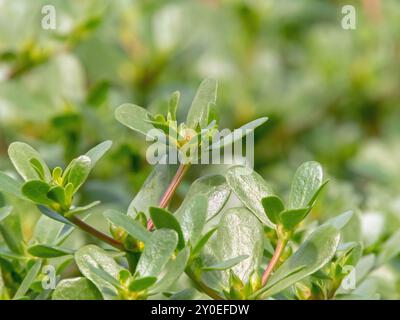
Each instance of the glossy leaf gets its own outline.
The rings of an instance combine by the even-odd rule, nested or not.
[[[123,104],[116,109],[115,114],[116,119],[121,123],[129,128],[146,136],[153,130],[156,128],[147,121],[146,120],[152,115],[148,111],[143,108],[133,104]],[[154,139],[154,136],[148,136],[149,139]]]
[[[50,188],[46,195],[48,199],[49,199],[60,204],[63,207],[65,207],[67,203],[66,198],[66,196],[64,188],[60,186],[55,186]]]
[[[151,288],[150,293],[153,294],[163,292],[173,285],[179,278],[183,273],[185,269],[189,259],[189,255],[190,251],[188,247],[186,247],[178,253],[176,259],[171,259],[167,264],[164,269],[166,274],[156,283],[156,285]]]
[[[170,259],[172,255],[175,250],[178,243],[178,237],[177,233],[173,230],[169,229],[160,229],[154,231],[150,239],[146,244],[143,252],[139,260],[136,271],[140,274],[141,277],[153,276],[157,277]]]
[[[14,196],[21,199],[25,199],[21,192],[22,183],[14,179],[3,172],[0,171],[0,192],[13,195]]]
[[[226,176],[227,181],[232,190],[245,206],[251,210],[257,217],[261,221],[269,227],[273,227],[273,223],[266,217],[263,207],[261,203],[262,199],[268,196],[272,195],[272,191],[263,178],[257,173],[251,169],[240,166],[234,166],[227,171]]]
[[[151,207],[150,210],[150,216],[153,222],[157,229],[162,229],[162,228],[175,230],[178,235],[178,249],[182,249],[185,245],[185,239],[179,222],[176,217],[166,210],[161,208],[155,207]]]
[[[119,273],[123,268],[117,264],[113,258],[104,250],[94,245],[87,245],[78,250],[75,254],[75,261],[80,271],[87,279],[91,280],[102,294],[104,298],[108,300],[116,298],[117,292],[115,286],[98,274],[102,272],[107,274],[116,281]],[[100,272],[96,272],[97,269]]]
[[[198,125],[202,128],[207,126],[209,104],[215,104],[217,96],[217,81],[209,78],[202,81],[193,100],[187,116],[186,123],[189,128],[195,129]]]
[[[284,212],[284,205],[282,201],[278,196],[272,195],[273,196],[268,196],[262,199],[261,203],[262,203],[265,212],[267,216],[272,223],[277,224],[279,221],[279,215],[283,210]]]
[[[230,195],[231,191],[227,183],[225,178],[221,175],[207,175],[209,176],[204,176],[194,181],[190,187],[181,206],[178,210],[177,215],[184,210],[188,210],[187,207],[190,207],[194,197],[200,195],[204,195],[207,199],[208,204],[207,209],[207,220],[208,220],[215,216],[223,207],[227,201]]]
[[[212,236],[217,230],[218,228],[216,227],[209,230],[209,231],[205,233],[195,245],[193,248],[192,253],[193,257],[194,256],[198,255],[207,243]]]
[[[37,206],[41,213],[42,213],[48,217],[57,221],[67,224],[72,225],[72,223],[63,216],[60,214],[42,205],[39,205]]]
[[[279,214],[279,218],[282,224],[286,230],[292,230],[306,217],[310,210],[310,208],[300,208],[298,209],[289,209],[284,211]]]
[[[54,200],[49,199],[47,195],[50,189],[50,185],[47,183],[40,180],[31,180],[27,182],[22,186],[22,192],[24,196],[32,201],[37,204],[51,205],[54,204]]]
[[[64,256],[73,254],[73,250],[69,250],[59,247],[42,244],[36,244],[38,245],[33,245],[28,248],[27,252],[33,256],[41,258],[52,258]]]
[[[223,148],[229,145],[233,144],[254,131],[255,129],[263,124],[267,121],[268,121],[268,117],[263,117],[258,119],[257,119],[250,122],[234,130],[229,134],[225,136],[219,138],[219,140],[211,144],[211,146],[207,149],[212,150]]]
[[[155,277],[145,277],[137,279],[136,279],[129,283],[128,288],[130,291],[137,292],[142,291],[149,288],[151,286],[157,281],[157,278]]]
[[[291,190],[289,198],[289,208],[303,208],[309,206],[311,201],[313,203],[314,194],[318,191],[322,184],[323,175],[323,171],[321,165],[317,162],[313,161],[309,161],[302,164],[297,170],[293,179]]]
[[[128,209],[128,215],[134,217],[140,212],[145,212],[149,217],[148,211],[149,207],[158,205],[162,196],[170,183],[175,173],[177,166],[173,165],[169,165],[159,164],[153,170],[144,183],[140,190],[136,195],[132,201]]]
[[[200,237],[206,221],[207,211],[207,199],[204,195],[200,194],[192,198],[192,201],[186,205],[176,213],[177,219],[179,222],[183,235],[185,241],[192,244],[196,244]]]
[[[101,294],[94,284],[89,280],[85,278],[81,277],[66,279],[61,280],[57,285],[52,295],[52,300],[104,300]]]
[[[74,186],[73,191],[76,192],[82,185],[86,180],[91,170],[92,166],[91,159],[87,156],[80,156],[72,161],[71,166],[68,173],[68,183],[70,183]]]
[[[90,158],[91,162],[91,168],[93,168],[97,162],[99,160],[103,157],[106,152],[110,149],[112,145],[112,141],[108,140],[99,144],[88,151],[85,155]]]
[[[25,180],[40,180],[40,176],[33,166],[30,160],[35,158],[41,165],[45,179],[45,181],[50,181],[51,177],[50,171],[41,156],[37,151],[27,144],[22,142],[15,142],[9,145],[8,152],[10,159],[17,171],[21,176]]]
[[[39,243],[45,244],[54,245],[62,230],[65,224],[48,217],[45,215],[41,215],[35,226],[33,235],[33,239]]]
[[[132,218],[124,214],[114,210],[108,210],[104,212],[104,217],[108,220],[113,224],[123,229],[131,236],[136,239],[146,243],[148,242],[151,235],[151,233],[139,223]]]

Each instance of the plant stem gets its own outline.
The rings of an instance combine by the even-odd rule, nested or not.
[[[280,237],[278,240],[275,250],[275,251],[269,263],[262,276],[262,287],[264,287],[273,271],[275,266],[279,260],[280,257],[287,243],[287,239]]]
[[[182,180],[185,174],[190,166],[190,164],[180,164],[180,165],[177,171],[170,184],[161,198],[159,205],[159,207],[164,208],[166,208],[168,205],[177,188]],[[154,225],[151,219],[149,219],[147,224],[147,228],[148,230],[152,230],[154,226]]]
[[[187,275],[195,284],[200,290],[215,300],[224,300],[224,298],[220,296],[218,292],[209,287],[196,277],[194,273],[191,271],[189,267],[188,266],[185,270],[185,272]]]
[[[114,239],[94,228],[86,223],[75,216],[72,216],[67,219],[84,231],[95,237],[100,240],[107,243],[117,249],[125,251],[123,244],[120,242]]]

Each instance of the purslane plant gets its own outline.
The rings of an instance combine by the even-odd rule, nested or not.
[[[318,196],[326,185],[321,165],[313,161],[302,164],[295,172],[288,201],[284,202],[258,173],[242,165],[231,166],[224,174],[203,176],[193,182],[178,209],[172,212],[169,203],[190,166],[190,161],[181,165],[157,164],[124,214],[115,210],[106,210],[103,215],[110,225],[110,236],[85,223],[88,210],[99,203],[98,201],[84,206],[76,206],[75,196],[88,177],[94,165],[111,147],[111,141],[105,141],[72,161],[63,170],[60,166],[50,170],[40,154],[27,144],[20,142],[12,143],[9,148],[9,157],[24,183],[0,171],[0,191],[35,204],[42,214],[29,241],[24,242],[18,217],[11,206],[0,207],[0,231],[7,248],[0,248],[0,299],[146,299],[152,296],[174,299],[208,298],[217,299],[324,299],[357,297],[356,288],[344,289],[340,286],[352,270],[370,264],[364,276],[380,264],[363,255],[362,243],[356,242],[343,242],[341,232],[356,215],[350,210],[317,226],[303,222],[315,206]],[[218,127],[215,110],[217,82],[207,78],[200,86],[191,106],[185,123],[177,124],[176,113],[179,101],[179,93],[175,92],[169,101],[167,115],[153,115],[139,106],[125,104],[116,109],[116,119],[134,131],[147,135],[156,128],[165,136],[164,142],[181,151],[195,141],[197,149],[214,135]],[[104,246],[89,244],[75,250],[68,249],[63,244],[75,229],[80,229],[98,239]],[[66,277],[65,269],[74,262],[77,266],[81,275],[73,278]],[[52,274],[44,272],[54,259],[60,257],[54,272],[54,286],[50,286]],[[233,135],[222,139],[214,147],[219,148],[244,136]],[[249,132],[268,119],[261,118],[244,126]],[[227,200],[232,196],[240,200],[241,206],[227,207]],[[176,284],[185,275],[193,284],[185,288]]]

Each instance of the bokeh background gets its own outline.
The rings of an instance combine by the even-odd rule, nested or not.
[[[114,108],[125,102],[134,103],[154,111],[163,111],[163,103],[171,92],[180,89],[182,96],[179,115],[183,120],[199,82],[206,77],[213,77],[219,80],[218,104],[221,127],[234,128],[263,115],[271,119],[256,131],[255,168],[277,191],[286,193],[295,168],[305,160],[316,160],[322,163],[330,183],[311,219],[320,220],[348,209],[359,209],[360,226],[351,233],[365,242],[365,252],[374,252],[400,228],[400,4],[397,0],[361,0],[357,1],[319,0],[205,0],[201,1],[97,0],[0,0],[0,170],[13,172],[7,156],[7,146],[16,139],[29,143],[42,153],[51,167],[66,163],[99,142],[110,138],[114,143],[113,148],[98,165],[82,193],[80,201],[101,200],[103,204],[91,218],[91,222],[104,228],[100,213],[105,206],[114,206],[124,211],[152,168],[145,161],[146,143],[143,138],[125,128],[114,119]],[[378,290],[384,298],[400,298],[400,259],[374,273]],[[38,213],[31,206],[15,203],[22,220],[24,235],[28,240]],[[356,30],[345,30],[341,27],[342,7],[345,3],[354,5],[357,11]],[[47,4],[55,5],[57,29],[45,30],[41,27],[42,7]],[[221,169],[197,166],[179,190],[177,202],[192,181],[201,174]],[[79,234],[74,241],[85,241],[83,234]],[[6,200],[0,194],[0,204]]]

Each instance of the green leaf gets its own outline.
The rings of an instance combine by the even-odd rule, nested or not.
[[[24,242],[22,232],[20,219],[18,214],[13,213],[6,216],[0,223],[0,231],[3,238],[9,249],[14,253],[20,255],[24,255]]]
[[[177,166],[173,165],[168,165],[160,164],[155,167],[151,173],[147,178],[140,190],[134,198],[131,203],[128,209],[128,215],[134,217],[140,212],[144,212],[148,215],[148,210],[150,206],[157,206],[159,202],[165,191],[170,184],[176,170]]]
[[[63,216],[60,214],[42,205],[39,205],[37,206],[41,213],[42,213],[48,217],[57,221],[70,225],[72,225],[72,223]]]
[[[48,217],[45,215],[41,215],[37,223],[36,223],[33,235],[33,239],[39,243],[51,245],[55,245],[55,243],[63,228],[65,224]]]
[[[22,298],[28,291],[30,287],[34,281],[40,270],[42,265],[42,261],[41,260],[37,260],[34,264],[29,270],[18,289],[13,298],[15,300]]]
[[[121,227],[123,229],[131,236],[136,239],[145,243],[148,243],[151,233],[139,223],[132,218],[124,214],[114,210],[108,210],[103,213],[104,217],[117,227]]]
[[[349,222],[352,218],[354,214],[354,212],[350,210],[351,211],[347,211],[328,220],[323,224],[326,225],[330,225],[334,227],[338,230],[340,230],[344,228]]]
[[[40,180],[40,176],[34,167],[32,166],[31,159],[36,159],[37,162],[40,163],[42,168],[44,177],[47,182],[51,180],[51,174],[46,164],[38,152],[26,143],[18,142],[13,142],[9,147],[8,152],[10,159],[17,171],[22,177],[25,180]]]
[[[189,255],[190,251],[188,247],[186,247],[178,253],[176,259],[171,259],[167,264],[164,269],[165,273],[164,277],[159,281],[157,283],[150,291],[150,294],[154,294],[156,293],[163,292],[173,285],[177,281],[184,271],[189,259]]]
[[[199,195],[204,195],[207,199],[208,204],[207,209],[207,220],[208,220],[215,216],[223,207],[228,199],[230,195],[231,191],[227,183],[225,178],[221,175],[207,175],[209,176],[204,176],[194,181],[187,192],[184,200],[177,212],[179,216],[179,212],[187,210],[191,205],[193,198]]]
[[[16,260],[23,260],[27,259],[27,257],[23,255],[13,253],[13,252],[8,251],[1,249],[0,250],[0,257],[7,259]]]
[[[145,277],[133,280],[133,281],[129,283],[128,288],[130,291],[137,292],[142,291],[149,288],[151,286],[157,281],[157,277],[153,277],[149,276],[151,277]]]
[[[52,295],[52,300],[104,300],[101,294],[94,284],[89,280],[85,278],[81,277],[69,279],[64,279],[59,282]]]
[[[210,147],[209,145],[209,150],[213,150],[223,148],[236,142],[240,140],[244,137],[252,132],[258,127],[263,124],[268,120],[268,117],[263,117],[258,119],[257,119],[246,124],[236,129],[232,132],[224,137],[220,137],[219,141],[213,142]]]
[[[245,255],[249,257],[235,265],[232,270],[245,284],[253,272],[259,269],[261,263],[263,251],[263,229],[261,224],[257,218],[246,208],[230,208],[224,212],[221,218],[218,229],[215,235],[209,242],[201,255],[205,257],[211,253],[211,256],[203,261],[202,265],[208,266]],[[203,279],[213,287],[219,287],[220,285],[227,286],[229,275],[229,271],[216,271],[203,274]],[[215,284],[216,277],[218,279]]]
[[[54,200],[49,199],[47,195],[50,189],[50,185],[47,183],[40,180],[31,180],[27,182],[22,186],[22,192],[24,196],[32,201],[37,204],[51,205],[54,204]]]
[[[192,201],[186,205],[176,213],[177,220],[179,221],[185,241],[192,244],[196,244],[200,237],[206,221],[207,211],[207,199],[204,195],[200,194],[199,195],[192,197]]]
[[[66,201],[66,197],[64,188],[60,186],[53,186],[55,187],[51,187],[47,193],[47,198],[53,201],[58,203],[64,208],[65,208],[67,204]]]
[[[109,277],[113,278],[117,281],[119,273],[123,268],[114,261],[106,251],[99,247],[94,245],[87,245],[78,250],[75,254],[75,261],[81,273],[95,284],[106,300],[113,299],[117,296],[117,291],[114,285],[110,283],[110,281],[105,280],[103,276],[99,275],[103,272],[109,275]]]
[[[28,248],[27,252],[33,256],[41,258],[52,258],[64,256],[73,254],[73,250],[69,250],[59,247],[42,244],[36,244],[38,245],[33,245]]]
[[[310,211],[311,208],[300,208],[298,209],[289,209],[284,211],[279,214],[279,218],[282,224],[286,230],[293,230],[307,215]]]
[[[102,202],[98,201],[95,201],[87,205],[83,206],[73,207],[70,211],[69,209],[68,215],[74,215],[88,210],[100,204]]]
[[[0,192],[13,195],[14,196],[21,199],[25,199],[22,194],[21,191],[22,184],[18,181],[12,178],[3,172],[0,171]]]
[[[177,233],[173,230],[169,229],[158,229],[153,232],[151,237],[149,241],[145,244],[144,250],[139,260],[136,271],[140,274],[141,277],[152,276],[157,277],[172,256],[172,255],[175,250],[178,243],[178,237]]]
[[[90,158],[91,162],[91,168],[93,168],[99,159],[101,159],[107,151],[111,148],[112,144],[112,141],[108,140],[99,144],[88,151],[85,155]]]
[[[264,210],[267,215],[267,216],[272,223],[277,224],[279,221],[279,215],[283,210],[284,212],[284,205],[282,201],[278,196],[272,195],[273,196],[268,196],[262,199],[261,203],[262,203]]]
[[[289,208],[303,208],[308,206],[314,202],[314,196],[318,191],[322,184],[323,175],[323,171],[321,165],[317,162],[313,161],[309,161],[302,164],[297,170],[293,179],[292,184],[291,190],[289,198]]]
[[[150,207],[150,216],[153,222],[157,229],[162,229],[162,228],[175,230],[178,235],[178,250],[182,249],[185,245],[185,239],[179,222],[176,217],[166,210],[161,208],[155,207]]]
[[[204,80],[203,80],[199,87],[195,96],[192,103],[188,113],[186,123],[189,128],[195,129],[198,125],[202,128],[207,126],[209,104],[215,104],[217,96],[217,81],[209,78]]]
[[[376,266],[380,266],[386,263],[395,257],[400,253],[400,230],[391,235],[391,236],[382,246],[380,251],[377,257]]]
[[[173,121],[176,121],[176,114],[180,98],[180,93],[179,91],[175,91],[171,96],[168,103],[168,112],[171,117],[172,122]]]
[[[251,169],[240,166],[234,166],[227,171],[226,176],[227,181],[232,190],[245,206],[251,210],[263,223],[270,227],[274,226],[272,222],[266,217],[263,207],[261,203],[262,199],[268,196],[272,195],[272,190],[261,176]]]
[[[144,135],[153,140],[156,138],[152,135],[148,136],[149,132],[155,129],[153,125],[146,121],[150,117],[152,116],[151,113],[139,106],[131,104],[123,104],[116,109],[115,114],[116,119],[121,123],[131,129]]]
[[[221,270],[225,270],[230,269],[236,265],[249,257],[248,255],[240,255],[240,256],[226,260],[222,262],[209,266],[202,267],[202,270],[206,271]]]
[[[92,166],[91,159],[87,156],[80,156],[72,161],[70,168],[68,172],[68,183],[70,183],[74,186],[73,190],[74,194],[82,185],[86,180],[91,170]]]
[[[0,208],[0,222],[8,216],[9,216],[9,215],[12,211],[13,207],[11,206],[8,206]]]
[[[320,269],[333,258],[340,239],[340,230],[330,225],[322,225],[313,232],[293,255],[288,258],[282,265],[270,278],[266,286],[255,293],[255,296],[264,296],[262,297],[272,296]]]
[[[194,247],[192,251],[192,255],[195,256],[197,256],[201,251],[207,243],[211,237],[217,230],[218,228],[216,227],[211,229],[204,235],[203,235]]]

